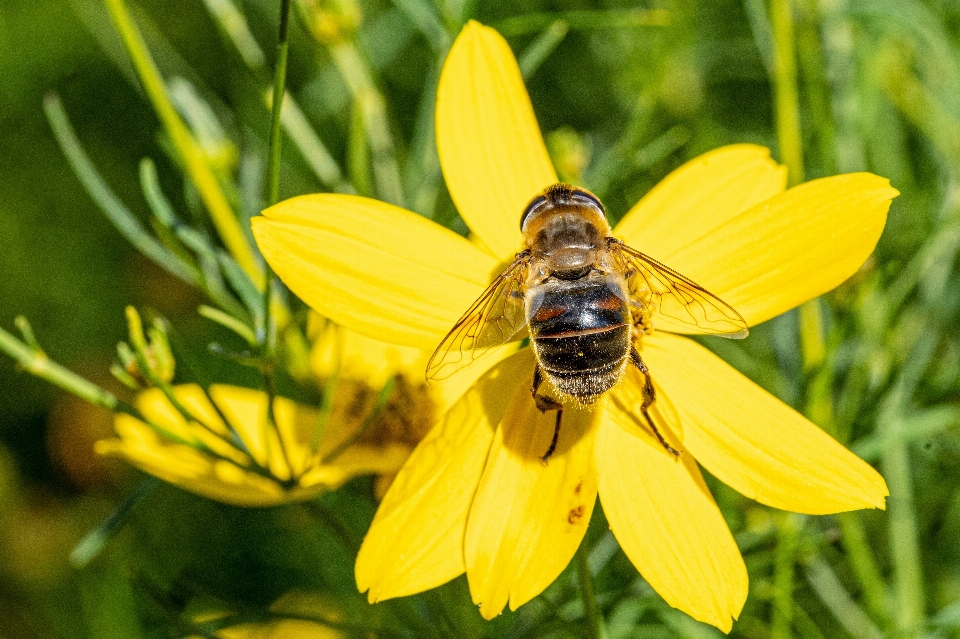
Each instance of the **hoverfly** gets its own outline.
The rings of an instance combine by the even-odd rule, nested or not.
[[[445,379],[486,352],[513,339],[530,338],[536,361],[531,391],[539,411],[558,411],[552,443],[542,458],[545,463],[556,449],[564,404],[539,392],[544,379],[549,380],[561,400],[590,406],[620,381],[629,365],[635,365],[645,378],[641,411],[652,432],[668,452],[679,455],[663,438],[647,411],[657,398],[650,374],[634,343],[655,328],[682,333],[710,334],[737,339],[746,337],[748,328],[742,316],[729,305],[679,273],[614,238],[601,201],[587,190],[562,183],[550,186],[531,200],[523,212],[520,223],[525,246],[446,335],[429,361],[426,374],[429,380]]]

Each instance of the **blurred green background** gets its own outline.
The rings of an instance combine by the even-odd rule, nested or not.
[[[806,178],[867,169],[888,178],[900,192],[876,255],[854,278],[820,303],[825,345],[823,364],[805,365],[796,311],[757,328],[746,343],[705,341],[727,360],[879,466],[892,490],[889,510],[838,517],[787,518],[708,479],[745,555],[751,578],[751,595],[732,637],[960,638],[960,281],[955,260],[960,244],[960,4],[950,0],[793,0],[790,14],[798,75],[800,126]],[[432,136],[432,100],[440,63],[462,23],[471,16],[502,31],[520,60],[535,110],[562,178],[583,184],[601,196],[615,219],[680,163],[724,143],[753,142],[778,150],[774,16],[783,0],[625,2],[428,0],[318,2],[297,4],[358,28],[349,39],[383,100],[387,143],[361,110],[330,48],[310,37],[297,10],[292,23],[289,88],[334,163],[302,152],[294,134],[285,141],[280,195],[329,190],[350,181],[358,192],[392,200],[465,233],[440,177]],[[475,613],[462,578],[434,592],[369,608],[353,586],[352,557],[376,506],[370,480],[362,479],[308,504],[260,510],[227,507],[163,486],[150,494],[97,558],[81,570],[70,566],[68,554],[141,480],[137,472],[94,456],[92,442],[111,434],[110,417],[31,377],[0,358],[0,638],[214,636],[215,627],[196,623],[202,612],[228,610],[235,620],[263,619],[271,602],[291,589],[325,593],[353,636],[579,637],[585,632],[575,581],[569,570],[539,599],[488,624]],[[54,359],[119,393],[108,372],[116,342],[125,338],[124,306],[151,309],[169,319],[202,368],[222,380],[251,383],[244,372],[204,353],[207,342],[224,339],[223,331],[195,314],[204,295],[164,272],[130,247],[85,192],[54,139],[42,107],[45,94],[58,94],[84,148],[120,200],[145,222],[149,212],[137,177],[141,158],[154,159],[164,188],[183,218],[200,211],[103,5],[91,0],[0,3],[0,324],[9,331],[19,313],[29,318],[40,342]],[[262,98],[272,76],[278,3],[264,0],[140,0],[130,7],[183,113],[213,120],[190,120],[245,215],[262,208],[269,114]],[[588,539],[610,637],[714,637],[716,633],[664,605],[622,556],[598,513]],[[254,40],[239,49],[212,10],[238,7]],[[400,175],[399,190],[382,176],[394,164]],[[266,53],[259,64],[251,45]]]

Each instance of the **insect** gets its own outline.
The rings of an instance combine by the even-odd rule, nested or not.
[[[531,391],[540,412],[557,411],[552,443],[541,459],[546,462],[556,449],[565,401],[589,407],[620,381],[629,365],[637,366],[644,379],[641,413],[660,444],[673,455],[680,455],[662,436],[647,411],[657,399],[649,370],[634,344],[655,328],[678,333],[711,334],[737,339],[746,337],[749,328],[736,310],[691,280],[613,237],[601,200],[587,190],[561,183],[550,186],[531,200],[521,215],[521,228],[525,246],[458,321],[436,349],[427,367],[428,380],[445,379],[492,348],[513,340],[529,336],[536,361]],[[545,379],[552,385],[561,401],[540,393]]]

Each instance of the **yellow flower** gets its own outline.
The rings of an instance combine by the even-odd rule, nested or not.
[[[312,373],[324,385],[332,385],[332,402],[329,419],[340,429],[353,433],[363,430],[356,439],[359,443],[382,444],[389,443],[410,453],[447,409],[485,372],[480,368],[459,376],[448,384],[427,386],[423,373],[432,352],[380,341],[340,327],[313,314],[310,319],[308,333],[313,343],[310,359]],[[406,459],[405,455],[397,466],[379,471],[375,492],[381,498]],[[376,411],[376,396],[390,385],[390,389],[383,409]],[[378,414],[365,428],[365,423],[373,412]]]
[[[355,475],[378,474],[377,491],[382,495],[409,455],[436,420],[483,372],[482,368],[442,388],[428,389],[423,382],[423,371],[429,354],[416,349],[381,342],[315,319],[311,336],[315,344],[311,356],[311,370],[322,384],[334,377],[328,415],[279,397],[274,408],[278,429],[266,431],[266,394],[260,391],[223,385],[211,387],[209,397],[197,384],[174,387],[175,398],[194,420],[188,421],[159,388],[140,393],[135,404],[148,423],[123,413],[114,419],[118,438],[97,442],[97,452],[120,456],[143,471],[205,497],[241,506],[267,506],[310,499],[325,491],[335,489]]]
[[[343,451],[336,459],[327,461],[324,457],[352,435],[336,428],[337,422],[331,419],[320,447],[310,445],[318,423],[317,411],[283,398],[275,399],[276,429],[266,429],[266,394],[260,391],[230,386],[211,386],[209,398],[199,386],[191,384],[174,387],[174,396],[194,419],[189,422],[159,389],[150,389],[137,396],[136,406],[149,424],[126,414],[118,414],[115,419],[116,438],[96,442],[97,453],[120,456],[143,471],[191,492],[223,502],[243,506],[260,507],[310,499],[343,483],[357,474],[391,472],[408,456],[405,446],[390,445],[384,448],[357,444]]]
[[[314,314],[310,318],[308,333],[313,345],[310,357],[311,372],[322,382],[335,376],[337,380],[363,384],[365,394],[380,389],[392,379],[400,380],[407,388],[405,401],[426,405],[417,407],[417,414],[408,414],[402,411],[395,416],[418,442],[422,437],[414,437],[422,422],[426,420],[428,429],[482,374],[483,370],[467,371],[447,384],[430,386],[425,383],[424,372],[432,351],[379,340],[328,322]]]
[[[873,469],[811,423],[692,340],[658,331],[639,343],[659,393],[652,414],[662,433],[682,454],[676,459],[654,439],[640,416],[640,382],[634,370],[593,412],[567,411],[556,452],[546,466],[540,460],[553,434],[553,416],[539,413],[530,395],[534,356],[528,348],[493,366],[447,413],[412,454],[382,502],[357,559],[358,586],[375,601],[424,591],[466,572],[472,596],[486,619],[531,600],[561,573],[582,540],[598,495],[612,530],[629,559],[668,603],[728,632],[747,594],[747,573],[731,533],[703,481],[697,463],[746,496],[773,507],[814,514],[884,506],[885,482]],[[516,63],[506,42],[493,30],[471,21],[453,45],[439,81],[436,120],[438,149],[445,179],[458,210],[479,242],[472,242],[406,210],[361,197],[323,194],[292,198],[254,218],[254,232],[262,253],[289,287],[321,314],[366,335],[419,348],[432,349],[521,246],[519,219],[526,202],[556,179]],[[761,147],[738,145],[714,150],[675,171],[630,210],[613,232],[617,237],[686,275],[738,310],[751,327],[835,287],[854,273],[874,248],[895,192],[883,178],[864,173],[820,179],[785,191],[785,173]]]

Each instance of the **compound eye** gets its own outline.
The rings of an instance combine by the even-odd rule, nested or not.
[[[547,198],[545,196],[541,195],[535,198],[528,204],[521,217],[520,226],[522,232],[526,221],[531,214],[547,202]]]
[[[573,192],[573,198],[594,206],[605,216],[605,209],[599,199],[591,193],[583,189],[578,189]]]

